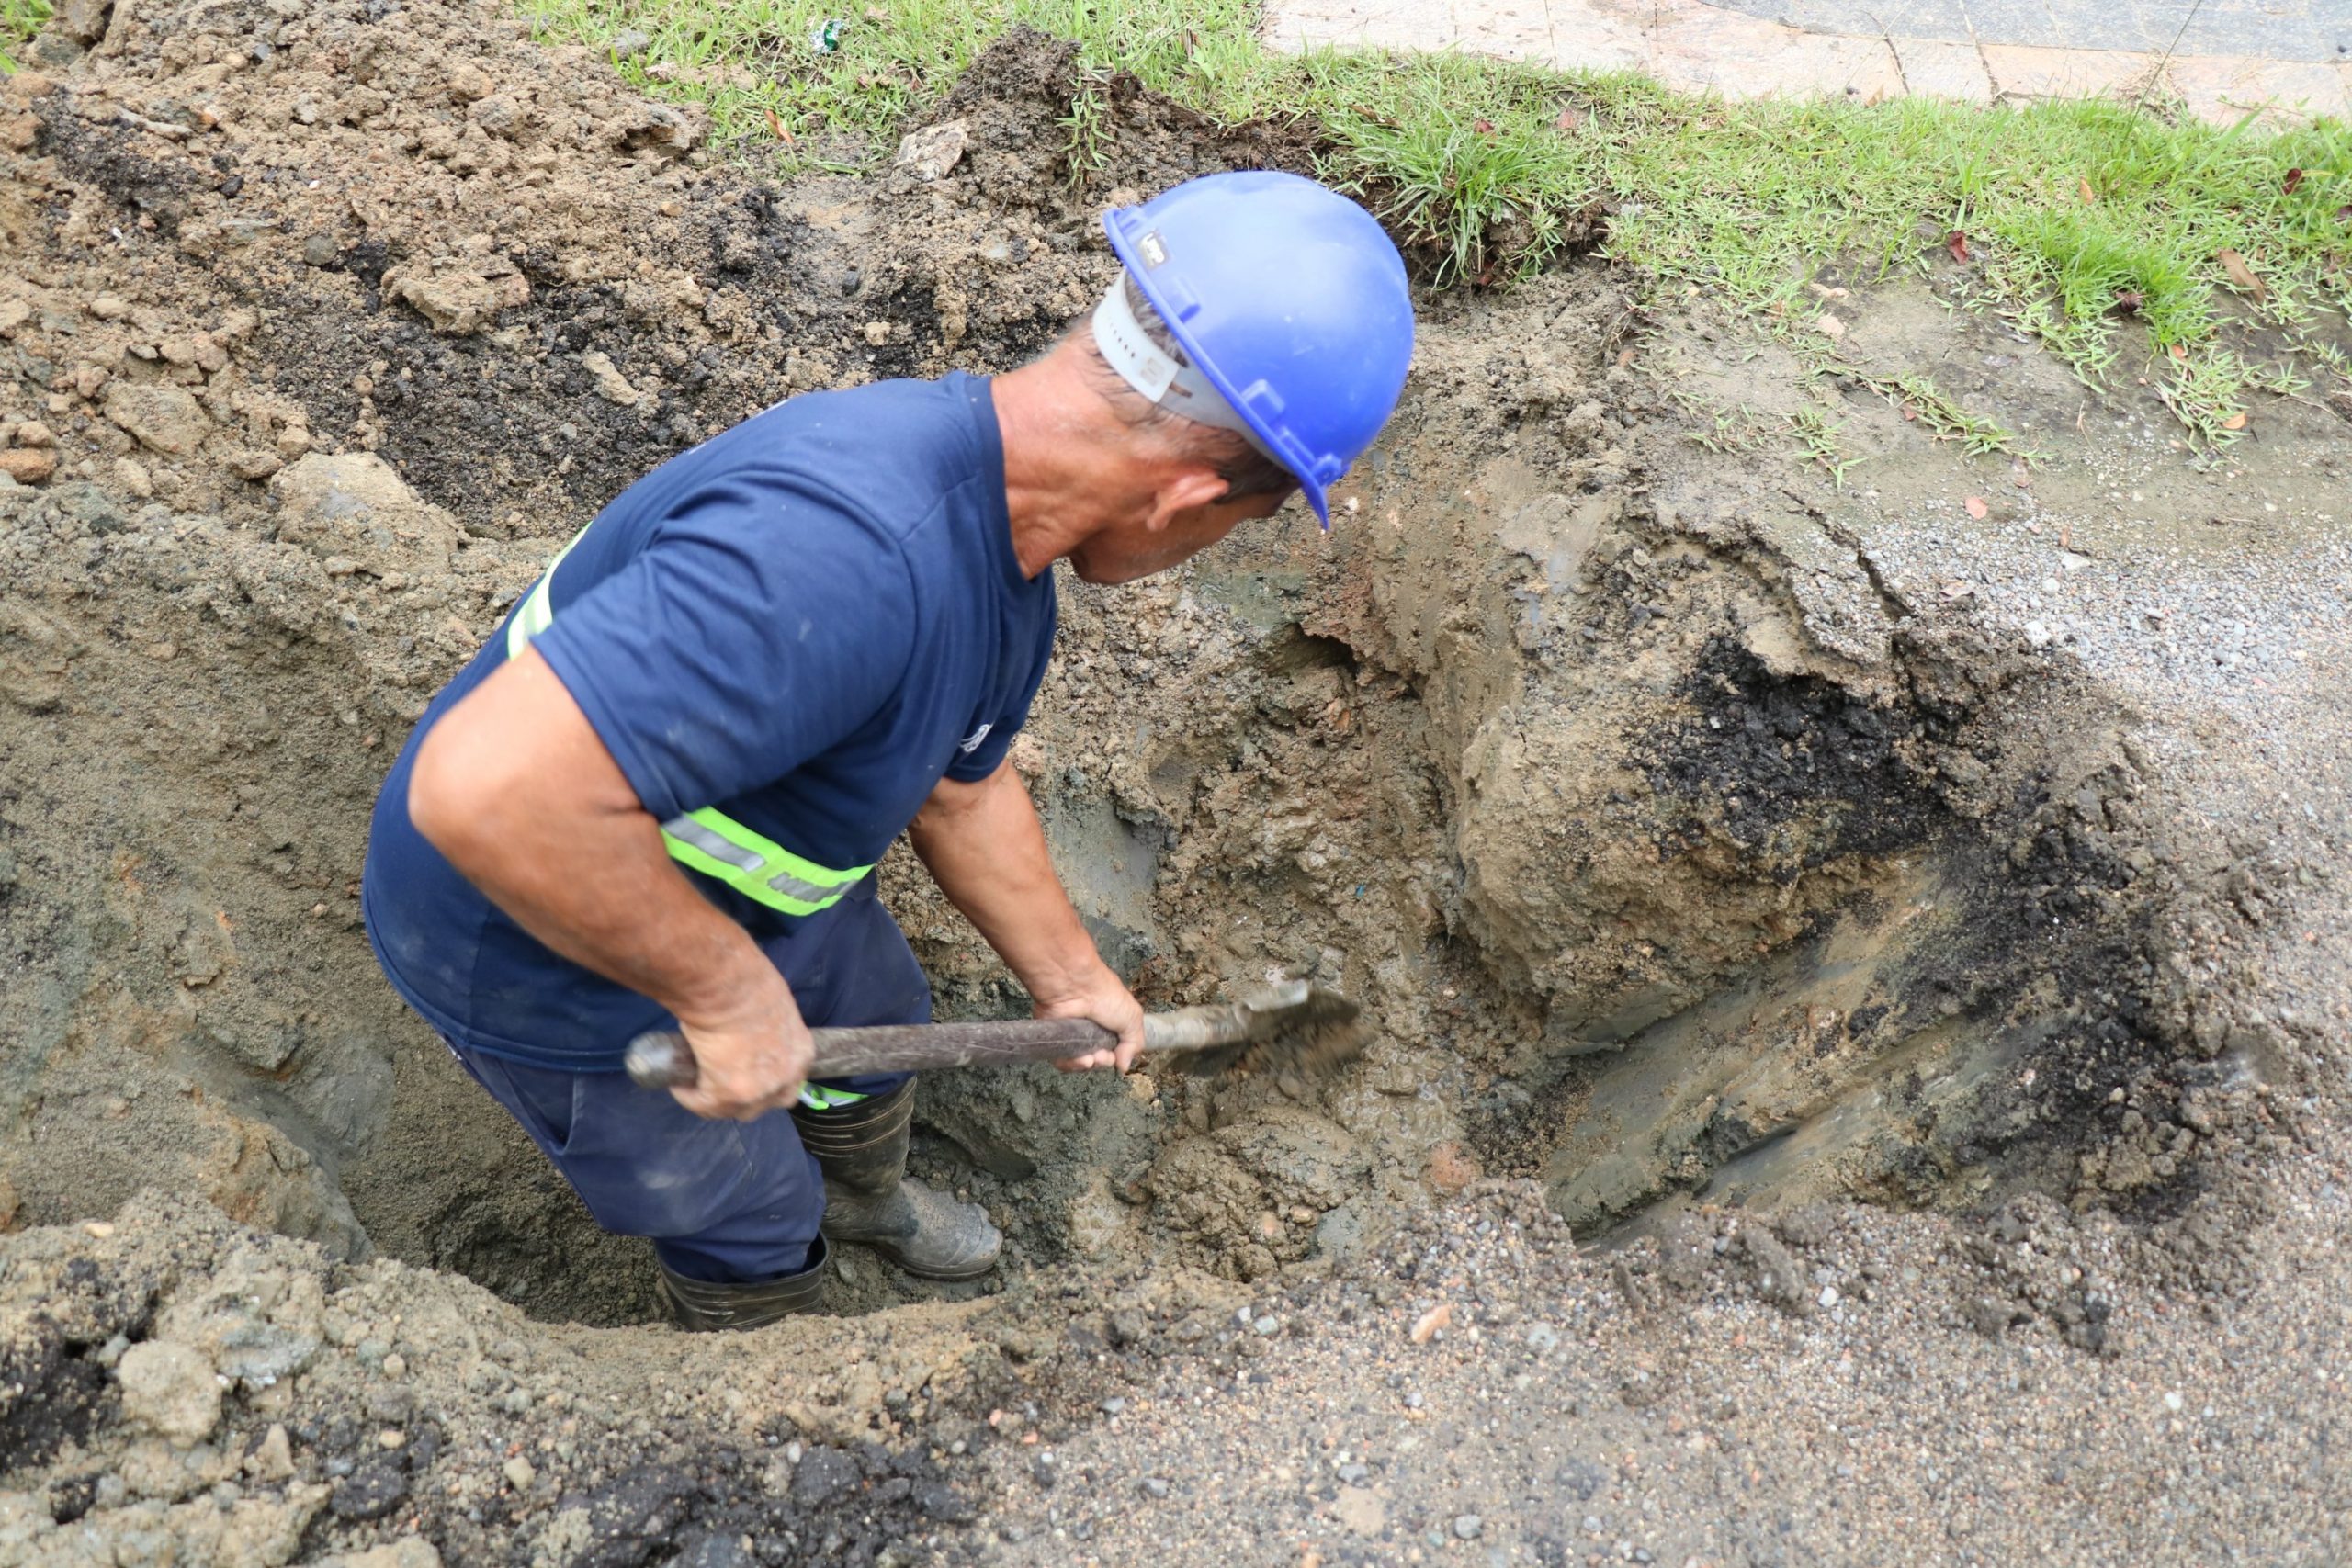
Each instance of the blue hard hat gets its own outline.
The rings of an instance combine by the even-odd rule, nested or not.
[[[1414,320],[1405,269],[1396,249],[1372,215],[1355,202],[1311,180],[1287,173],[1259,171],[1209,175],[1177,186],[1138,207],[1112,210],[1103,220],[1112,247],[1195,367],[1240,415],[1267,453],[1296,477],[1312,508],[1329,527],[1328,490],[1374,439],[1395,409],[1412,353]]]

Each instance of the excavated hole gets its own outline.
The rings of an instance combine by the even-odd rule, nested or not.
[[[1629,316],[1599,268],[1430,308],[1408,407],[1359,471],[1328,541],[1295,521],[1249,532],[1170,581],[1065,596],[1065,641],[1022,761],[1090,930],[1151,1004],[1195,1001],[1283,973],[1344,987],[1375,1026],[1364,1061],[1328,1084],[943,1075],[927,1092],[917,1172],[990,1203],[1022,1266],[1077,1269],[1176,1261],[1249,1281],[1360,1255],[1402,1213],[1486,1174],[1535,1174],[1587,1233],[1694,1200],[1765,1203],[1847,1190],[1903,1203],[1982,1202],[2013,1185],[2159,1202],[2188,1168],[2144,1134],[2219,1073],[2228,1032],[2189,1033],[2158,933],[2168,891],[2138,823],[2146,776],[2106,704],[1917,607],[1902,612],[1821,519],[1759,524],[1744,475],[1700,476],[1674,515],[1650,502],[1669,478],[1639,436],[1672,416],[1612,368]],[[192,459],[152,505],[78,479],[0,497],[17,581],[0,635],[9,719],[0,933],[36,976],[11,1064],[11,1201],[28,1222],[107,1213],[145,1182],[187,1187],[253,1224],[467,1274],[541,1317],[619,1325],[661,1315],[644,1246],[600,1234],[541,1158],[384,988],[356,932],[355,868],[387,750],[592,506],[682,446],[780,395],[881,375],[1017,365],[1102,287],[1110,266],[1057,163],[1069,51],[1031,39],[993,52],[958,96],[988,168],[968,222],[919,195],[751,189],[716,178],[626,209],[644,234],[576,231],[504,258],[534,290],[492,333],[438,333],[381,288],[433,244],[365,237],[307,263],[300,235],[220,250],[227,200],[136,161],[126,133],[51,116],[44,146],[98,210],[175,234],[192,203],[198,239],[154,263],[155,320],[234,344],[254,443],[367,429],[391,480],[347,516]],[[1020,997],[919,874],[894,862],[886,885],[951,1017],[1017,1012]],[[1303,161],[1295,148],[1224,149],[1145,102],[1102,181],[1153,189],[1221,162]],[[933,1292],[854,1255],[837,1305],[872,1311]],[[565,269],[611,242],[678,290],[577,281]],[[75,349],[163,376],[123,333],[91,319]],[[581,361],[593,349],[659,395],[616,403]],[[93,755],[141,767],[137,789],[90,775]]]
[[[2141,775],[2112,713],[2061,679],[2020,677],[1990,649],[1928,623],[1885,628],[1874,660],[1824,653],[1769,541],[1679,530],[1647,513],[1586,415],[1557,418],[1535,460],[1497,444],[1487,409],[1448,395],[1549,310],[1606,308],[1570,280],[1508,323],[1433,332],[1429,376],[1327,544],[1291,524],[1252,532],[1164,582],[1067,593],[1066,641],[1023,761],[1077,899],[1104,953],[1156,1006],[1202,999],[1283,973],[1343,987],[1367,1004],[1375,1035],[1363,1061],[1326,1085],[944,1075],[927,1090],[916,1172],[990,1204],[1021,1267],[1083,1269],[1166,1257],[1246,1280],[1358,1254],[1408,1210],[1484,1173],[1534,1175],[1588,1234],[1688,1201],[1769,1204],[1845,1191],[1905,1203],[1979,1202],[2021,1184],[2070,1192],[2154,1061],[2183,1049],[2154,947],[2162,888],[2138,854]],[[292,590],[279,610],[247,536],[200,535],[78,486],[22,501],[42,535],[130,539],[162,595],[130,593],[78,690],[105,690],[125,734],[176,782],[143,796],[101,796],[66,780],[87,741],[48,730],[27,748],[35,871],[104,865],[122,842],[169,846],[62,908],[119,908],[120,931],[45,917],[40,896],[9,905],[19,942],[48,951],[107,1019],[232,1119],[233,1143],[198,1156],[215,1199],[256,1222],[468,1275],[542,1318],[624,1325],[662,1315],[645,1246],[602,1235],[529,1144],[391,1000],[351,932],[348,874],[378,764],[351,735],[399,721],[412,688],[372,684],[375,653],[324,645]],[[894,862],[886,886],[953,1017],[1016,1013],[1022,998],[919,874]],[[45,1013],[30,1058],[65,1062],[48,1102],[134,1135],[175,1090],[154,1079],[73,1077],[74,1004]],[[192,537],[245,584],[220,631],[192,636],[178,566]],[[940,1293],[850,1252],[837,1307],[866,1312]],[[104,976],[133,953],[174,1010],[107,1001]],[[526,584],[544,550],[475,537],[490,582]],[[2105,1174],[2134,1201],[2180,1177],[2163,1153]],[[225,698],[198,721],[172,706],[191,678]],[[193,671],[139,650],[183,638]],[[338,686],[368,692],[348,710],[317,698]],[[66,687],[18,701],[71,707]]]

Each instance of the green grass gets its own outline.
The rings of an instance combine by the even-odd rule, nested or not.
[[[0,73],[14,74],[18,68],[16,54],[22,44],[30,39],[53,14],[49,0],[0,0]]]
[[[2182,121],[2165,106],[2084,101],[1988,111],[1928,100],[1736,103],[1673,92],[1631,74],[1571,75],[1459,54],[1277,53],[1258,44],[1250,0],[896,0],[840,17],[814,0],[524,0],[545,34],[605,43],[632,29],[651,39],[620,66],[650,90],[707,105],[721,139],[767,150],[785,168],[866,164],[887,155],[895,129],[1008,26],[1023,22],[1080,43],[1082,78],[1065,122],[1069,177],[1082,186],[1100,170],[1112,71],[1229,122],[1305,117],[1328,150],[1319,172],[1379,210],[1439,287],[1531,274],[1587,237],[1660,287],[1692,288],[1769,321],[1803,322],[1817,310],[1804,286],[1832,262],[1860,281],[1933,265],[1969,300],[2043,341],[2095,387],[2134,360],[2199,440],[2225,441],[2248,389],[2307,370],[2340,381],[2327,353],[2352,282],[2352,127],[2327,120],[2279,134]],[[2233,322],[2284,334],[2277,365],[2257,366],[2216,340]],[[2260,289],[2233,280],[2222,253],[2242,257]],[[814,42],[827,19],[839,20],[831,51]],[[1964,269],[1947,247],[1964,234]],[[1986,433],[1951,431],[1976,447]]]

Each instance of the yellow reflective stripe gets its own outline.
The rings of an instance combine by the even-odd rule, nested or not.
[[[840,1108],[871,1098],[862,1093],[805,1084],[798,1093],[799,1103],[816,1111]]]
[[[663,823],[662,831],[669,853],[683,864],[721,881],[756,901],[795,916],[811,915],[835,904],[873,869],[871,864],[842,871],[826,867],[796,854],[714,808],[703,808]]]
[[[520,656],[532,638],[548,629],[552,621],[551,583],[557,568],[584,536],[588,528],[584,525],[555,557],[526,597],[520,608],[509,623],[507,634],[507,656],[511,660]]]

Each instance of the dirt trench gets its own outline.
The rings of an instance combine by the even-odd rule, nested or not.
[[[1396,1209],[1485,1170],[1540,1175],[1577,1229],[1607,1228],[1666,1199],[1746,1200],[1844,1190],[1935,1204],[2070,1177],[2084,1107],[2198,1036],[2161,969],[2167,876],[2139,826],[2146,777],[2120,713],[2083,682],[1886,585],[1834,520],[1764,525],[1736,499],[1660,509],[1651,498],[1662,405],[1622,363],[1631,316],[1601,273],[1579,270],[1505,297],[1432,302],[1407,409],[1343,493],[1335,534],[1273,526],[1159,584],[1071,594],[1063,653],[1019,758],[1102,946],[1151,1002],[1192,1001],[1282,972],[1344,986],[1375,1021],[1365,1063],[1333,1085],[1072,1082],[1040,1075],[939,1081],[926,1099],[932,1167],[1005,1209],[1024,1262],[1158,1250],[1245,1280],[1360,1247]],[[283,48],[244,42],[245,11],[215,6],[187,32],[124,11],[55,85],[23,84],[15,209],[34,265],[10,283],[18,381],[61,425],[58,478],[9,491],[12,934],[30,977],[12,1061],[15,1206],[27,1223],[102,1213],[160,1176],[272,1229],[460,1270],[552,1317],[639,1321],[655,1307],[631,1245],[601,1237],[378,983],[355,927],[366,803],[407,721],[595,503],[674,447],[797,387],[1017,363],[1079,311],[1112,265],[1091,220],[1101,199],[1264,152],[1136,99],[1093,189],[1067,184],[1057,138],[1069,54],[1035,37],[999,49],[941,111],[969,145],[948,179],[766,188],[695,169],[695,126],[485,15],[322,11],[269,22]],[[893,863],[889,891],[954,1013],[1017,1010],[1009,979],[922,881]],[[853,1295],[876,1304],[898,1288],[852,1263]],[[2162,1147],[2132,1190],[2179,1174]]]
[[[1597,263],[1522,288],[1427,301],[1415,378],[1396,423],[1340,493],[1328,537],[1295,517],[1232,542],[1162,581],[1068,593],[1058,661],[1015,753],[1102,950],[1155,1004],[1205,998],[1272,975],[1307,976],[1348,990],[1373,1022],[1363,1062],[1329,1082],[944,1075],[925,1088],[918,1169],[983,1200],[1010,1236],[1001,1281],[963,1294],[918,1290],[867,1258],[846,1258],[839,1304],[852,1312],[910,1304],[896,1333],[935,1361],[882,1378],[840,1376],[785,1425],[831,1441],[949,1409],[1023,1358],[1027,1305],[1078,1280],[1157,1277],[1157,1311],[1188,1292],[1344,1272],[1402,1218],[1486,1177],[1532,1178],[1579,1235],[1654,1226],[1690,1205],[1768,1207],[1857,1195],[1902,1205],[1985,1206],[2027,1190],[2077,1205],[2174,1213],[2196,1192],[2248,1104],[2245,1072],[2284,1047],[2227,991],[2193,988],[2179,939],[2203,862],[2167,839],[2149,804],[2165,782],[2133,738],[2133,716],[2063,659],[1893,581],[1833,513],[1762,496],[1660,434],[1676,417],[1632,363],[1635,315]],[[1266,133],[1222,133],[1138,96],[1121,96],[1109,164],[1070,183],[1060,136],[1072,57],[1066,46],[1018,37],[989,53],[934,119],[963,127],[958,164],[938,178],[775,186],[709,163],[691,116],[629,97],[597,61],[531,44],[490,10],[200,3],[68,10],[43,74],[8,84],[0,356],[24,484],[0,488],[0,936],[9,962],[0,1212],[13,1227],[101,1221],[149,1188],[201,1199],[232,1219],[370,1258],[461,1274],[552,1323],[643,1324],[659,1315],[639,1244],[596,1233],[561,1185],[381,985],[357,926],[363,823],[383,767],[431,694],[596,505],[668,454],[796,389],[952,367],[1001,370],[1041,348],[1107,281],[1094,212],[1230,164],[1299,159]],[[24,1342],[39,1368],[26,1386],[87,1393],[75,1442],[105,1428],[109,1387],[90,1359],[239,1245],[193,1209],[140,1198],[106,1278],[147,1282]],[[1018,1011],[1016,988],[903,856],[885,863],[885,890],[932,974],[944,1013]],[[369,1300],[390,1314],[406,1294],[471,1323],[492,1308],[387,1262],[366,1264]],[[511,1367],[581,1331],[526,1328],[510,1312]],[[658,1364],[674,1341],[641,1335],[625,1359]],[[358,1540],[365,1498],[330,1515]]]

